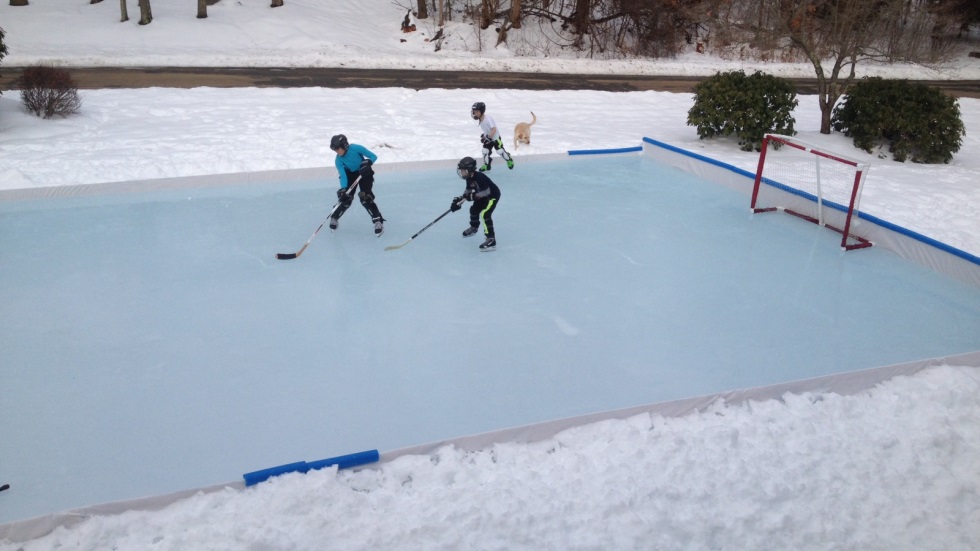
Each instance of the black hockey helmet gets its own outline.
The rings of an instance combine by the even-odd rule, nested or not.
[[[477,163],[475,159],[471,157],[464,157],[459,162],[457,166],[457,173],[461,179],[466,179],[468,175],[470,175],[476,172]]]
[[[345,150],[349,148],[349,144],[348,140],[346,136],[342,134],[339,134],[332,137],[330,143],[330,149],[335,151],[338,149],[343,149]]]
[[[479,112],[481,116],[485,113],[486,109],[485,103],[481,102],[477,102],[472,105],[471,110],[471,115],[475,111]],[[475,119],[479,117],[474,116]]]

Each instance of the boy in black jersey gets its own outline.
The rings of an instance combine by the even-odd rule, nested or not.
[[[463,195],[454,198],[451,207],[452,212],[460,210],[464,201],[474,201],[470,209],[470,226],[462,232],[463,237],[470,237],[479,230],[481,218],[485,227],[484,232],[486,239],[478,248],[483,252],[495,250],[496,244],[492,214],[496,207],[501,194],[498,187],[486,174],[477,171],[476,161],[471,157],[465,157],[458,162],[457,173],[460,178],[466,180],[466,189]]]

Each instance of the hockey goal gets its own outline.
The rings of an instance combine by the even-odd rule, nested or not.
[[[793,137],[767,133],[763,141],[752,193],[751,208],[753,213],[782,211],[835,231],[842,235],[841,248],[847,250],[869,247],[873,244],[860,234],[858,210],[862,188],[869,166],[849,158],[806,143]]]

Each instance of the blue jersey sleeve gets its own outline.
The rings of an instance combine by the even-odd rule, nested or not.
[[[367,158],[373,163],[377,160],[377,156],[372,152],[366,148],[358,144],[351,144],[350,149],[356,153],[363,158]],[[358,168],[360,165],[360,160],[358,160]]]
[[[340,187],[345,190],[349,185],[347,171],[354,172],[358,171],[363,160],[368,158],[373,164],[378,157],[372,152],[359,144],[350,144],[344,155],[337,155],[335,161],[340,181]]]

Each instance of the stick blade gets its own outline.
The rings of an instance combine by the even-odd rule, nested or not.
[[[290,259],[294,259],[300,256],[305,250],[310,243],[308,241],[298,252],[294,253],[277,253],[276,258],[282,260]]]
[[[384,251],[389,251],[399,249],[403,247],[408,244],[411,240],[411,238],[403,243],[396,245],[392,245],[385,247]]]

